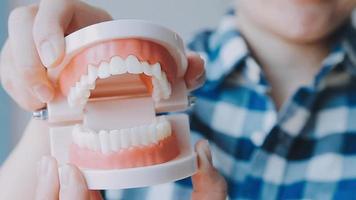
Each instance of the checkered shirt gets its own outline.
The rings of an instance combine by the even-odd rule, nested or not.
[[[190,113],[193,142],[206,137],[210,142],[214,159],[214,164],[227,180],[229,199],[356,199],[356,33],[350,22],[339,30],[339,40],[333,47],[328,57],[323,61],[321,69],[310,84],[299,88],[283,106],[278,112],[269,94],[270,88],[262,69],[252,56],[243,38],[235,26],[234,16],[232,12],[225,16],[217,29],[205,31],[197,35],[188,47],[192,50],[200,53],[206,61],[207,83],[194,93],[198,98],[195,106]],[[146,188],[133,189],[118,191],[107,191],[106,199],[126,199],[179,200],[190,199],[192,185],[190,179],[185,179],[177,182]]]

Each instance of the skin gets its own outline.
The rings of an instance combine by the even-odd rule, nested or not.
[[[237,15],[237,26],[246,39],[251,50],[254,56],[262,67],[269,82],[272,87],[271,96],[278,110],[283,104],[299,87],[309,84],[320,69],[322,61],[328,54],[330,46],[334,39],[333,33],[350,17],[352,11],[356,5],[356,0],[269,0],[267,4],[264,0],[241,0],[236,1]]]
[[[63,60],[65,45],[64,36],[74,31],[92,24],[112,19],[107,12],[80,1],[72,0],[42,0],[39,4],[17,8],[10,13],[9,20],[9,37],[2,49],[0,64],[0,77],[2,85],[7,92],[19,106],[28,111],[34,111],[43,107],[53,99],[54,87],[48,79],[45,69],[55,67]],[[94,199],[102,199],[97,191],[88,191],[85,181],[77,168],[70,165],[58,166],[55,159],[50,156],[48,132],[50,126],[44,121],[30,120],[22,138],[3,165],[0,172],[0,199],[36,199],[40,200],[75,199],[81,200]],[[207,141],[199,141],[196,146],[199,163],[198,173],[193,178],[194,191],[192,198],[197,200],[200,195],[207,195],[208,199],[226,199],[226,182],[212,165],[210,150]],[[189,53],[188,58],[189,65],[185,77],[186,85],[191,90],[201,86],[204,81],[204,61],[196,53]],[[61,175],[57,172],[60,166]]]

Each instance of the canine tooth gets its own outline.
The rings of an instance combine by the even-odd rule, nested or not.
[[[156,127],[157,135],[157,136],[159,139],[160,140],[164,139],[165,137],[165,128],[162,123],[158,123]]]
[[[91,84],[95,84],[96,78],[97,80],[98,71],[97,67],[93,66],[94,65],[89,65],[88,68],[88,83]]]
[[[152,72],[153,76],[154,76],[159,79],[160,78],[162,73],[161,71],[161,67],[159,63],[157,63],[151,66],[152,70]]]
[[[148,62],[142,62],[141,65],[142,65],[144,74],[149,75],[147,76],[152,76],[152,71],[151,67]]]
[[[120,132],[121,138],[120,136],[121,144],[122,148],[126,148],[130,147],[131,142],[130,141],[130,133],[131,133],[130,129],[124,129],[120,130]]]
[[[112,151],[116,151],[120,150],[120,134],[118,130],[114,130],[110,131],[109,138],[110,136],[110,146]]]
[[[121,57],[116,56],[112,58],[110,64],[110,73],[113,75],[118,75],[123,74],[127,72],[127,68],[125,62]]]
[[[126,65],[129,73],[135,74],[139,74],[143,72],[142,66],[138,59],[135,56],[129,55],[126,60]]]
[[[158,80],[154,77],[152,77],[152,82],[153,88],[152,97],[154,100],[155,101],[159,101],[160,99],[161,94],[159,93],[161,93],[160,90],[160,85]]]
[[[98,76],[100,79],[104,79],[110,77],[109,64],[105,62],[104,62],[100,64],[98,71]]]
[[[109,136],[107,131],[103,131],[103,130],[99,132],[99,137],[101,148],[102,153],[104,153],[105,154],[110,152],[109,141]]]
[[[80,82],[80,86],[83,88],[89,89],[89,86],[88,88],[89,84],[89,80],[87,79],[89,79],[87,75],[82,75],[84,76],[81,76]]]

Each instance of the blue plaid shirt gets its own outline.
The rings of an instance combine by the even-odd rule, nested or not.
[[[225,177],[228,183],[228,194],[231,199],[356,199],[356,33],[351,25],[343,27],[339,34],[340,39],[334,46],[329,56],[324,60],[322,68],[309,85],[300,87],[278,112],[269,94],[270,87],[261,68],[251,55],[244,40],[236,29],[233,13],[229,13],[224,19],[217,30],[201,32],[188,47],[198,52],[206,59],[207,83],[195,93],[198,98],[196,105],[190,114],[191,118],[192,136],[195,141],[201,138],[207,138],[211,144],[215,165]],[[107,199],[150,199],[155,200],[190,199],[191,189],[191,182],[189,178],[178,182],[151,187],[118,191],[110,191],[106,194]]]

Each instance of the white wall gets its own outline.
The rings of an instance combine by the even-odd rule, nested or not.
[[[221,16],[225,11],[232,0],[86,0],[90,3],[109,11],[115,19],[126,18],[146,19],[169,27],[181,34],[183,38],[187,39],[200,29],[207,27],[214,27],[218,22]],[[15,106],[12,106],[11,117],[13,123],[10,131],[12,134],[12,144],[15,144],[22,132],[29,118],[29,114],[25,113]],[[21,5],[27,5],[34,2],[39,2],[35,0],[11,0],[10,3],[12,8]]]

